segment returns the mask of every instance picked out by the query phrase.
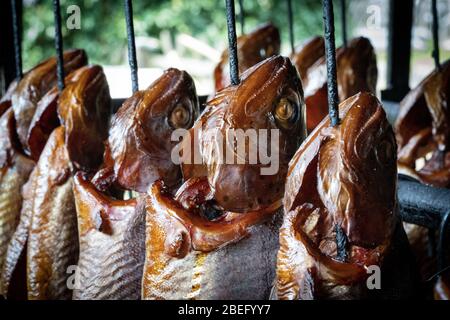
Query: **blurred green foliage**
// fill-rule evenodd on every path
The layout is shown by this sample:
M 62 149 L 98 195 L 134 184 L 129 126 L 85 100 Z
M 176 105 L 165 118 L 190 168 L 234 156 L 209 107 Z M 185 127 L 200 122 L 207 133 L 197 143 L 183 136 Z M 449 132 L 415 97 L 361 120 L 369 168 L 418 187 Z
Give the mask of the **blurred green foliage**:
M 125 62 L 126 42 L 126 31 L 123 6 L 123 0 L 61 0 L 61 11 L 63 22 L 64 47 L 69 48 L 73 47 L 84 48 L 87 52 L 92 63 L 109 64 L 120 64 Z M 148 36 L 158 38 L 162 30 L 169 30 L 173 37 L 178 33 L 185 33 L 193 36 L 218 49 L 223 49 L 227 42 L 226 33 L 225 0 L 133 0 L 135 36 Z M 29 68 L 41 60 L 54 54 L 53 43 L 54 27 L 53 23 L 52 2 L 48 0 L 24 0 L 23 13 L 24 17 L 23 59 L 25 68 Z M 245 30 L 249 31 L 256 26 L 267 21 L 273 21 L 280 29 L 284 46 L 288 46 L 287 4 L 285 0 L 244 0 L 245 15 Z M 305 0 L 301 1 L 293 1 L 296 43 L 313 35 L 322 33 L 322 18 L 321 1 L 315 0 Z M 67 30 L 65 21 L 68 17 L 67 8 L 71 5 L 78 5 L 81 10 L 81 30 Z M 337 22 L 336 27 L 337 41 L 340 41 L 340 26 Z M 238 1 L 236 1 L 236 13 L 239 13 Z M 340 12 L 336 8 L 336 20 Z M 237 26 L 238 34 L 241 27 Z

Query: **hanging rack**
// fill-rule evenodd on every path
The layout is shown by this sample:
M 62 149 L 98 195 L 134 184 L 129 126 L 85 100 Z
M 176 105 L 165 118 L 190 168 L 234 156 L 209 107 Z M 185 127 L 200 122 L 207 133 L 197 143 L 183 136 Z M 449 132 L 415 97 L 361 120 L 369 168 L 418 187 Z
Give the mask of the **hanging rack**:
M 53 0 L 53 6 L 55 26 L 55 44 L 57 63 L 57 72 L 58 88 L 60 92 L 65 88 L 64 79 L 63 44 L 61 27 L 60 0 Z
M 337 76 L 336 59 L 335 38 L 333 5 L 332 0 L 323 0 L 323 8 L 324 30 L 325 45 L 327 68 L 327 79 L 328 99 L 330 123 L 333 127 L 339 125 L 338 102 Z M 348 259 L 348 239 L 343 229 L 339 224 L 335 224 L 335 228 L 337 253 L 337 259 L 344 262 Z
M 324 35 L 327 66 L 327 77 L 328 99 L 330 121 L 332 126 L 337 126 L 339 123 L 338 104 L 339 100 L 338 96 L 337 79 L 336 54 L 335 41 L 334 16 L 332 0 L 323 0 Z
M 127 31 L 128 53 L 128 59 L 131 72 L 132 92 L 135 93 L 139 89 L 138 82 L 137 64 L 136 51 L 135 40 L 133 20 L 133 15 L 132 0 L 124 0 L 125 14 Z
M 229 48 L 229 57 L 230 71 L 231 85 L 238 85 L 240 82 L 239 78 L 237 48 L 236 26 L 235 23 L 235 7 L 234 0 L 226 0 L 226 14 L 228 34 Z
M 15 67 L 16 79 L 20 80 L 23 76 L 22 64 L 21 47 L 21 42 L 19 22 L 17 10 L 17 0 L 11 0 L 12 19 L 13 41 L 14 45 L 14 49 Z

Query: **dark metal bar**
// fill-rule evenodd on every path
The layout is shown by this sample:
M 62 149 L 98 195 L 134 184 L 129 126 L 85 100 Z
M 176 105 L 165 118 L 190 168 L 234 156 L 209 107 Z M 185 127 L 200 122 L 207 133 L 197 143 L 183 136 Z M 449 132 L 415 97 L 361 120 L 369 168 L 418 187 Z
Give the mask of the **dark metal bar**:
M 230 71 L 231 85 L 238 85 L 240 82 L 239 75 L 237 49 L 237 42 L 235 20 L 235 7 L 234 0 L 226 0 L 226 13 L 228 34 L 229 46 L 229 55 Z
M 347 26 L 346 7 L 346 2 L 345 0 L 341 0 L 341 18 L 342 30 L 343 44 L 346 49 L 347 46 L 347 42 L 348 44 L 347 37 Z
M 53 6 L 55 26 L 55 44 L 57 63 L 57 71 L 58 87 L 59 91 L 63 90 L 65 86 L 64 81 L 64 70 L 63 51 L 62 28 L 60 9 L 60 0 L 53 0 Z
M 383 90 L 381 95 L 383 100 L 396 101 L 401 101 L 406 94 L 410 91 L 409 85 L 411 46 L 412 27 L 413 19 L 413 0 L 390 0 L 389 7 L 389 30 L 388 49 L 387 82 L 388 84 L 386 90 Z
M 437 8 L 437 2 L 436 0 L 432 0 L 432 12 L 433 20 L 432 24 L 433 44 L 434 48 L 432 53 L 432 57 L 434 58 L 435 63 L 435 67 L 439 70 L 441 69 L 440 60 L 439 39 L 439 22 Z
M 127 31 L 128 51 L 128 59 L 131 71 L 132 89 L 132 93 L 138 91 L 138 81 L 137 64 L 136 51 L 134 30 L 133 19 L 133 15 L 132 0 L 124 0 L 125 14 Z
M 241 35 L 245 34 L 245 12 L 243 2 L 243 0 L 240 0 L 238 1 L 239 5 L 239 16 L 241 31 Z
M 15 54 L 13 48 L 14 48 L 13 27 L 11 1 L 0 1 L 0 28 L 1 32 L 0 39 L 0 96 L 3 96 L 10 84 L 16 78 L 15 61 Z M 16 1 L 17 8 L 16 9 L 19 25 L 19 29 L 21 32 L 22 1 Z
M 337 249 L 337 260 L 344 262 L 347 261 L 348 257 L 348 239 L 346 234 L 342 228 L 342 227 L 337 224 L 335 226 L 336 239 Z
M 17 10 L 17 0 L 11 0 L 12 23 L 14 47 L 15 65 L 16 78 L 21 79 L 23 75 L 22 65 L 21 46 L 21 41 L 19 21 Z
M 432 187 L 422 184 L 402 175 L 399 175 L 398 188 L 398 192 L 397 192 L 399 204 L 400 214 L 403 221 L 426 227 L 426 228 L 438 230 L 440 226 L 445 214 L 450 209 L 450 189 Z
M 334 16 L 332 0 L 323 0 L 323 8 L 324 30 L 325 43 L 327 67 L 328 83 L 327 81 L 328 93 L 328 100 L 330 121 L 332 126 L 337 126 L 339 123 L 338 102 L 339 104 L 337 81 L 336 53 L 335 42 Z
M 295 46 L 293 24 L 293 17 L 292 0 L 287 0 L 288 16 L 289 37 L 290 41 L 291 51 L 293 54 L 295 51 Z

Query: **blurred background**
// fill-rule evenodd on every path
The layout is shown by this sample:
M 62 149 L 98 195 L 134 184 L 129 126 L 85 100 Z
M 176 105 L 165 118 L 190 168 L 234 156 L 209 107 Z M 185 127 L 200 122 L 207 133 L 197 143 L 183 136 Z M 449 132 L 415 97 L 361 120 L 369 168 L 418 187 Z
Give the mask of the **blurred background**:
M 209 95 L 213 90 L 213 70 L 227 44 L 225 12 L 225 0 L 134 0 L 133 5 L 140 87 L 145 88 L 168 67 L 176 67 L 188 71 L 195 79 L 199 95 Z M 87 51 L 91 63 L 104 65 L 113 98 L 123 98 L 131 95 L 131 83 L 127 59 L 126 27 L 122 0 L 105 1 L 97 0 L 61 0 L 61 11 L 63 22 L 64 48 L 74 47 L 83 48 Z M 389 10 L 388 0 L 347 0 L 348 38 L 362 35 L 370 38 L 377 52 L 379 73 L 378 90 L 386 87 L 386 58 Z M 54 31 L 52 5 L 50 0 L 24 0 L 23 13 L 23 61 L 25 70 L 47 57 L 54 55 L 53 40 Z M 434 67 L 431 52 L 432 48 L 430 0 L 415 0 L 410 85 L 414 88 Z M 258 25 L 271 20 L 280 30 L 282 37 L 282 51 L 286 56 L 290 51 L 289 46 L 287 16 L 287 3 L 283 0 L 243 0 L 245 12 L 245 32 L 249 32 Z M 295 43 L 299 44 L 313 35 L 323 34 L 321 0 L 293 0 L 295 31 Z M 450 0 L 438 0 L 440 23 L 441 60 L 450 59 Z M 80 29 L 67 29 L 67 22 L 73 14 L 73 5 L 78 6 L 80 15 Z M 339 1 L 335 1 L 336 38 L 337 46 L 342 44 Z M 236 13 L 239 14 L 239 7 L 236 0 Z M 241 28 L 238 24 L 237 29 L 239 36 Z

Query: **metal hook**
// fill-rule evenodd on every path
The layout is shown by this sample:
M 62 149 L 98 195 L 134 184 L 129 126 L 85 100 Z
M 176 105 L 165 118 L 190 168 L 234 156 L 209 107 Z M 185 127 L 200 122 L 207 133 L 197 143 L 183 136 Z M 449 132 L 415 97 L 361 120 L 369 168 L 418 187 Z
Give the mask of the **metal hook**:
M 64 89 L 65 85 L 64 80 L 64 71 L 63 50 L 62 29 L 60 9 L 60 0 L 53 0 L 53 6 L 55 25 L 55 44 L 57 63 L 57 70 L 58 88 L 60 92 Z
M 21 39 L 20 34 L 19 21 L 17 11 L 17 0 L 11 0 L 12 19 L 13 27 L 14 54 L 15 60 L 15 64 L 16 78 L 20 80 L 23 76 L 22 64 L 21 47 Z
M 139 89 L 138 83 L 137 62 L 136 53 L 135 38 L 133 21 L 133 17 L 132 0 L 124 0 L 125 14 L 127 31 L 128 53 L 128 57 L 129 65 L 131 70 L 132 92 L 135 93 Z
M 238 85 L 240 82 L 239 75 L 237 49 L 237 42 L 235 20 L 235 9 L 234 0 L 226 0 L 226 13 L 228 34 L 229 46 L 229 55 L 230 71 L 231 85 Z
M 432 26 L 433 42 L 434 48 L 432 54 L 432 55 L 434 59 L 436 68 L 439 70 L 441 69 L 440 60 L 439 38 L 439 25 L 437 7 L 437 2 L 436 0 L 432 0 L 432 11 L 433 21 Z
M 336 56 L 335 39 L 334 18 L 333 5 L 332 0 L 323 0 L 324 33 L 327 65 L 327 78 L 329 114 L 331 123 L 331 126 L 337 126 L 339 122 L 338 104 L 339 100 L 338 96 L 337 77 Z

